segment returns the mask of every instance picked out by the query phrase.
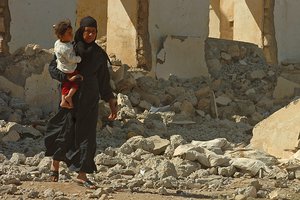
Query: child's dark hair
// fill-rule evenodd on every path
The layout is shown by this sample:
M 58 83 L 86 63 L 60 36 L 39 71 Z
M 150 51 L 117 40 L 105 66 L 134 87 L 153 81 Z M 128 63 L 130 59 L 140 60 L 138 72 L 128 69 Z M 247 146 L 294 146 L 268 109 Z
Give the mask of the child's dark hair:
M 65 21 L 61 21 L 55 25 L 53 25 L 54 31 L 56 36 L 59 38 L 65 34 L 68 29 L 72 28 L 70 20 L 63 20 Z

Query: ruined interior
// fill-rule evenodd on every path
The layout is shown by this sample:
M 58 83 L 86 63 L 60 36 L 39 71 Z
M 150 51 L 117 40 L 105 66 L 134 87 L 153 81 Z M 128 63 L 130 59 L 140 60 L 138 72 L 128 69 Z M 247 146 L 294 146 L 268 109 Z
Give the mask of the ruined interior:
M 0 0 L 0 197 L 6 199 L 85 199 L 90 198 L 106 200 L 143 199 L 167 200 L 196 199 L 300 199 L 299 113 L 300 75 L 299 0 L 107 0 L 46 1 L 36 0 Z M 62 163 L 58 184 L 47 182 L 52 158 L 45 156 L 44 138 L 47 133 L 47 123 L 57 112 L 60 99 L 59 83 L 50 77 L 48 68 L 54 54 L 53 45 L 55 39 L 51 25 L 62 19 L 70 19 L 75 31 L 81 18 L 88 15 L 94 17 L 98 23 L 97 44 L 107 51 L 112 64 L 109 68 L 111 78 L 110 83 L 116 97 L 118 106 L 117 120 L 107 121 L 110 112 L 109 105 L 100 99 L 97 124 L 97 147 L 94 159 L 98 170 L 88 176 L 99 188 L 94 191 L 86 190 L 74 183 L 75 174 Z

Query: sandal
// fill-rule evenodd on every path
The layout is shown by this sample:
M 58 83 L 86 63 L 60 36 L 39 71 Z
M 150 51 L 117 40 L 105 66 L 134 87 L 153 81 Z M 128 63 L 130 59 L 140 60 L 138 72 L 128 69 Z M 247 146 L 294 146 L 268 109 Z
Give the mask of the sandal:
M 59 173 L 60 172 L 56 171 L 51 170 L 50 173 L 50 181 L 53 182 L 58 182 L 59 178 Z
M 91 189 L 97 189 L 97 186 L 89 180 L 84 181 L 80 180 L 76 180 L 76 183 L 77 181 L 78 185 L 83 186 L 86 188 Z

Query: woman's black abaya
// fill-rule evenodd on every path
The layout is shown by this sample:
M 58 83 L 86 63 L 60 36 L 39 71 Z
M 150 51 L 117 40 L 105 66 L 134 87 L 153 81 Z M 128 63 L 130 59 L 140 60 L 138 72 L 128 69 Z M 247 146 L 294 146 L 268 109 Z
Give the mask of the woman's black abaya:
M 80 85 L 73 98 L 74 109 L 59 108 L 58 113 L 48 122 L 45 141 L 46 151 L 46 156 L 52 156 L 54 160 L 63 161 L 67 164 L 70 169 L 77 172 L 93 173 L 96 169 L 94 161 L 94 157 L 96 149 L 96 128 L 98 116 L 98 103 L 100 96 L 103 100 L 107 101 L 114 97 L 109 81 L 110 77 L 107 65 L 107 54 L 94 42 L 88 44 L 84 42 L 82 36 L 84 27 L 94 27 L 93 21 L 88 18 L 87 23 L 81 23 L 81 27 L 77 30 L 75 38 L 75 49 L 78 54 L 82 58 L 82 62 L 78 64 L 77 69 L 83 77 L 83 80 Z M 57 69 L 56 58 L 49 64 L 49 70 L 51 77 L 61 82 L 66 80 L 66 75 Z

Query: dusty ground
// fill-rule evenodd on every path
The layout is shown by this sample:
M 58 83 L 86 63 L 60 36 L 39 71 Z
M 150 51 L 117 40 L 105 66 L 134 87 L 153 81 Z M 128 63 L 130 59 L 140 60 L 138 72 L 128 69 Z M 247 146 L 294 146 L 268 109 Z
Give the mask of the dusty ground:
M 243 179 L 245 178 L 231 179 L 229 178 L 229 185 L 215 189 L 203 188 L 199 187 L 199 189 L 187 190 L 167 190 L 168 194 L 163 195 L 157 194 L 157 190 L 150 190 L 136 191 L 132 192 L 127 190 L 118 190 L 113 192 L 109 194 L 109 199 L 120 200 L 141 200 L 145 199 L 150 200 L 179 200 L 186 199 L 191 200 L 200 199 L 204 200 L 229 199 L 235 199 L 234 193 L 236 189 L 245 186 L 249 185 L 249 183 L 255 179 Z M 37 191 L 42 194 L 46 189 L 50 188 L 55 191 L 59 191 L 63 193 L 71 199 L 88 199 L 87 194 L 91 193 L 94 191 L 83 188 L 72 181 L 68 182 L 60 182 L 56 183 L 50 182 L 34 182 L 29 181 L 23 182 L 20 187 L 24 189 Z M 300 181 L 298 180 L 288 182 L 289 188 L 282 188 L 278 189 L 283 196 L 288 197 L 285 199 L 291 199 L 295 200 L 300 199 L 300 195 L 295 190 L 295 188 L 300 187 Z M 262 188 L 267 191 L 269 190 L 273 190 L 276 185 L 276 181 L 267 179 L 257 179 L 263 185 Z M 23 199 L 27 199 L 28 197 L 21 194 L 17 195 L 11 196 L 2 197 L 1 195 L 1 199 Z M 262 200 L 271 198 L 247 198 L 248 200 L 255 199 L 260 199 Z M 61 197 L 58 199 L 62 199 Z

